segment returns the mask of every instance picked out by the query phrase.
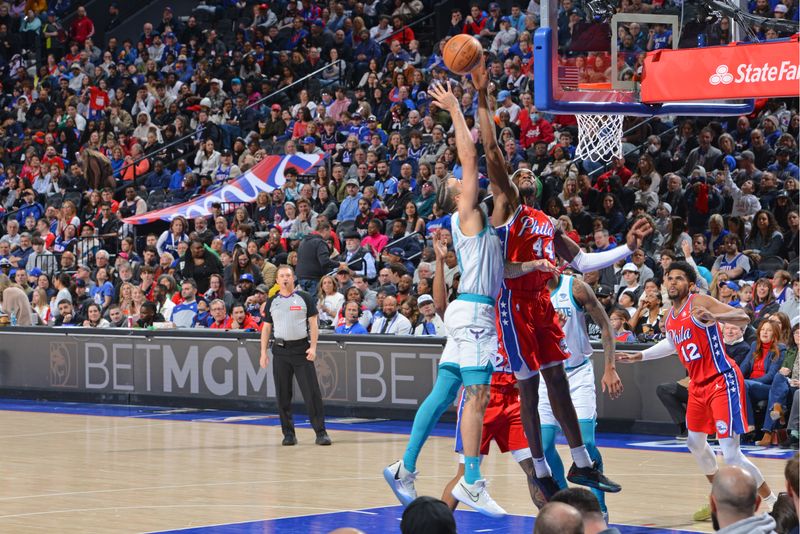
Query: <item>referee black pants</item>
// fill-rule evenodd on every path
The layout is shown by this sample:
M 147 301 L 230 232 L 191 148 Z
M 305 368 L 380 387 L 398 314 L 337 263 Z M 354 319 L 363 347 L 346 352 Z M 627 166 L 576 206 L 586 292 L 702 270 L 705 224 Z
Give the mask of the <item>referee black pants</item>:
M 297 346 L 285 347 L 272 346 L 273 360 L 273 373 L 276 390 L 277 402 L 281 425 L 284 436 L 295 434 L 292 412 L 293 384 L 292 378 L 296 377 L 301 392 L 305 402 L 311 425 L 317 434 L 325 430 L 323 403 L 314 363 L 306 359 L 306 350 L 310 346 L 306 343 Z

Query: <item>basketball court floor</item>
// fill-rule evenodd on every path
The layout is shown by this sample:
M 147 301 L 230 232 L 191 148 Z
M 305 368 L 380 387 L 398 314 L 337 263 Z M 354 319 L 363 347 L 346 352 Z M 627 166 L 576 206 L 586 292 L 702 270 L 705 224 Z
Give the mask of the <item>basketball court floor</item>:
M 333 447 L 315 447 L 313 432 L 303 417 L 298 417 L 298 447 L 282 447 L 277 416 L 269 414 L 24 401 L 0 400 L 0 448 L 2 452 L 0 496 L 0 532 L 121 532 L 326 533 L 338 527 L 354 526 L 368 533 L 398 532 L 402 509 L 382 478 L 382 468 L 402 455 L 410 427 L 409 422 L 328 418 Z M 612 522 L 624 532 L 711 531 L 711 523 L 692 523 L 691 514 L 706 501 L 709 486 L 681 441 L 650 436 L 601 435 L 599 440 L 607 472 L 624 487 L 621 493 L 607 497 Z M 509 456 L 493 453 L 485 463 L 493 497 L 512 515 L 502 519 L 491 519 L 466 510 L 456 514 L 460 533 L 531 533 L 534 511 L 522 472 Z M 440 424 L 426 446 L 418 464 L 420 473 L 418 493 L 438 496 L 456 468 L 452 445 L 453 424 Z M 777 493 L 783 488 L 782 470 L 789 451 L 746 447 L 747 451 Z M 558 450 L 566 460 L 570 454 L 563 444 Z

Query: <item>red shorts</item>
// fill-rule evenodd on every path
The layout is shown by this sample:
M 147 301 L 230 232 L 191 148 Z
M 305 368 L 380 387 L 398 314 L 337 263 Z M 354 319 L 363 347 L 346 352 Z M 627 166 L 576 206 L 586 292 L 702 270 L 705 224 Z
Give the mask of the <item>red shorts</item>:
M 746 433 L 748 425 L 747 421 L 744 378 L 737 366 L 702 384 L 695 384 L 693 380 L 689 386 L 689 399 L 687 405 L 686 424 L 689 431 L 701 432 L 712 435 L 716 434 L 718 438 L 725 438 Z
M 490 444 L 493 439 L 502 453 L 528 448 L 528 444 L 521 421 L 519 391 L 513 386 L 504 386 L 498 387 L 492 386 L 490 400 L 485 413 L 481 436 L 480 455 L 489 454 Z M 460 418 L 464 403 L 463 392 L 459 407 L 459 423 L 456 430 L 456 452 L 463 453 L 463 446 L 460 433 Z
M 497 307 L 498 340 L 501 354 L 507 357 L 512 368 L 519 379 L 526 379 L 535 371 L 550 364 L 562 362 L 568 358 L 564 342 L 564 334 L 550 298 L 550 294 L 546 289 L 536 292 L 502 289 Z

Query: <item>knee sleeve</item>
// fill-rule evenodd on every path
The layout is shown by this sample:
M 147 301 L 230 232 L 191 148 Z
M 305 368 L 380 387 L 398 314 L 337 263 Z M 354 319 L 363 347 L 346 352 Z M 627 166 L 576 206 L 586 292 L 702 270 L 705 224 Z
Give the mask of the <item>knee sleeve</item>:
M 736 466 L 740 467 L 748 471 L 755 479 L 758 488 L 764 483 L 764 477 L 758 468 L 745 456 L 741 450 L 739 442 L 739 436 L 724 438 L 719 440 L 720 447 L 722 451 L 724 460 L 727 465 Z
M 718 468 L 715 455 L 706 440 L 707 435 L 699 432 L 688 431 L 687 445 L 701 470 L 706 475 L 712 475 L 716 473 Z

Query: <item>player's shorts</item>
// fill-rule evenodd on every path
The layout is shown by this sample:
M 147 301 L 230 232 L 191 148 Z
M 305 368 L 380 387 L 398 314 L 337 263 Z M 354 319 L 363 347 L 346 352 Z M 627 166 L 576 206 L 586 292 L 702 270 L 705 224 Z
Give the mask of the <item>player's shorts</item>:
M 494 440 L 502 454 L 509 451 L 528 450 L 528 444 L 521 421 L 519 392 L 517 388 L 511 385 L 496 386 L 492 384 L 489 404 L 486 410 L 483 423 L 480 450 L 481 455 L 488 454 L 491 441 Z M 455 451 L 463 454 L 463 445 L 460 430 L 461 417 L 465 403 L 464 394 L 462 391 L 458 412 L 458 421 L 456 430 Z
M 565 368 L 568 379 L 570 394 L 579 420 L 591 420 L 596 418 L 596 389 L 593 365 L 591 359 L 587 358 L 582 365 L 571 368 Z M 539 401 L 538 408 L 541 424 L 560 427 L 559 423 L 554 416 L 548 395 L 545 380 L 539 379 Z
M 736 367 L 723 373 L 705 384 L 696 384 L 690 381 L 686 417 L 686 424 L 689 431 L 700 432 L 712 435 L 716 433 L 718 438 L 727 438 L 733 435 L 741 435 L 746 433 L 748 425 L 747 418 L 745 388 L 744 380 L 740 370 Z
M 444 316 L 444 323 L 448 333 L 447 341 L 438 365 L 458 365 L 465 385 L 489 384 L 494 364 L 498 357 L 498 340 L 496 329 L 494 300 L 488 297 L 469 294 L 462 294 L 448 306 Z
M 497 324 L 501 354 L 506 356 L 517 378 L 523 380 L 530 378 L 541 368 L 560 363 L 568 358 L 564 338 L 564 334 L 558 322 L 558 318 L 551 301 L 549 292 L 545 290 L 532 292 L 517 290 L 512 291 L 504 288 L 498 301 Z

